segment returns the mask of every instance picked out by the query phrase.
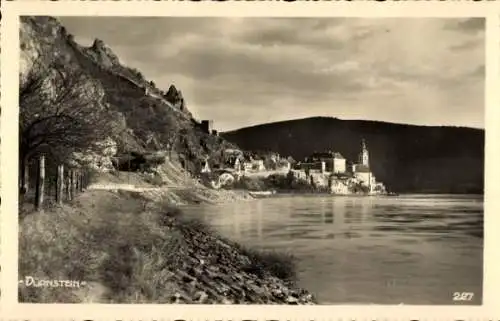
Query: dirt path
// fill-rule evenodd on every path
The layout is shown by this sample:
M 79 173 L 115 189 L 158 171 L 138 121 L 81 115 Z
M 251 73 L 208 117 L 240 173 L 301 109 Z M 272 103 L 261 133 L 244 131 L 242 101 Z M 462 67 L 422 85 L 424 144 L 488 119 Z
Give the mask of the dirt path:
M 164 185 L 160 187 L 152 187 L 138 186 L 130 184 L 122 184 L 110 183 L 108 184 L 93 184 L 87 187 L 88 190 L 118 190 L 138 192 L 157 191 L 166 191 L 172 189 L 181 189 L 188 188 L 187 186 L 175 185 Z

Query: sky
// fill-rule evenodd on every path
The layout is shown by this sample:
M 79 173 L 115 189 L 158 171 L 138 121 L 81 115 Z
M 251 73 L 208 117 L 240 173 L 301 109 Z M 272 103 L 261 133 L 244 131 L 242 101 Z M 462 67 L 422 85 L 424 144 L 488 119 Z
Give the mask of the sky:
M 485 38 L 485 23 L 483 18 L 462 19 L 454 18 L 214 18 L 189 17 L 59 17 L 60 21 L 81 45 L 90 46 L 95 38 L 103 40 L 118 56 L 123 64 L 140 70 L 148 80 L 153 80 L 159 88 L 166 90 L 172 84 L 182 91 L 188 108 L 197 119 L 213 119 L 216 130 L 225 131 L 269 122 L 317 116 L 372 120 L 422 125 L 445 125 L 484 128 Z

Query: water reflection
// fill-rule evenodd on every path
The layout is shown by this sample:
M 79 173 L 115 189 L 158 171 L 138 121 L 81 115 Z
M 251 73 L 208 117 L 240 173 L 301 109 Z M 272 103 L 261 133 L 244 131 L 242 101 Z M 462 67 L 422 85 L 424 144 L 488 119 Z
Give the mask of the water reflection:
M 322 303 L 361 303 L 452 304 L 449 294 L 459 289 L 475 293 L 473 304 L 480 304 L 482 288 L 483 206 L 480 197 L 434 196 L 418 195 L 398 198 L 344 197 L 286 197 L 220 205 L 186 208 L 192 215 L 198 215 L 202 210 L 204 219 L 226 236 L 256 248 L 290 251 L 299 259 L 299 273 L 301 285 L 317 294 Z
M 329 210 L 325 210 L 323 217 L 324 218 L 323 221 L 325 224 L 333 224 L 334 222 L 334 216 L 333 214 L 335 209 L 333 208 Z

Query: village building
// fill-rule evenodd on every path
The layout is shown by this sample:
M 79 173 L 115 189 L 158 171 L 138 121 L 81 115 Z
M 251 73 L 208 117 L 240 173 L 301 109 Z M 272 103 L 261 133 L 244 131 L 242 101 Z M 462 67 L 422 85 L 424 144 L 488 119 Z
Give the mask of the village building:
M 224 168 L 228 168 L 233 169 L 237 171 L 241 171 L 242 167 L 242 163 L 243 153 L 241 150 L 235 149 L 226 149 L 222 151 L 221 152 L 221 159 Z
M 352 169 L 355 178 L 361 182 L 365 186 L 369 187 L 372 185 L 373 181 L 372 175 L 369 164 L 369 152 L 364 139 L 362 141 L 362 147 L 361 151 L 358 156 L 358 164 L 353 164 Z
M 246 172 L 248 172 L 252 171 L 252 163 L 248 161 L 249 162 L 244 162 L 243 166 L 243 170 Z
M 265 171 L 264 161 L 260 159 L 258 160 L 254 160 L 252 163 L 252 168 L 257 171 Z
M 330 170 L 334 173 L 345 173 L 346 171 L 346 159 L 339 153 L 334 153 L 332 170 Z
M 353 164 L 353 168 L 352 171 L 354 172 L 361 171 L 359 172 L 364 172 L 369 171 L 369 166 L 370 168 L 369 161 L 369 152 L 364 139 L 362 141 L 362 149 L 358 156 L 358 162 L 357 164 Z
M 375 175 L 372 172 L 370 166 L 370 161 L 369 152 L 364 139 L 362 141 L 362 148 L 360 153 L 358 156 L 358 163 L 353 165 L 352 170 L 354 177 L 365 186 L 369 188 L 369 193 L 378 192 L 385 192 L 385 186 L 381 183 L 377 182 Z
M 332 194 L 349 194 L 354 186 L 365 186 L 370 194 L 375 193 L 381 193 L 385 192 L 385 186 L 377 181 L 375 176 L 371 170 L 369 152 L 364 139 L 363 138 L 361 149 L 355 164 L 347 164 L 347 160 L 338 152 L 326 151 L 328 152 L 316 152 L 305 158 L 303 162 L 296 163 L 294 167 L 295 171 L 294 176 L 302 178 L 310 178 L 314 176 L 314 182 L 320 182 L 322 177 L 328 177 L 324 175 L 329 175 L 328 186 Z
M 265 171 L 270 164 L 269 165 L 268 163 L 266 167 L 265 159 L 264 157 L 247 152 L 244 152 L 241 159 L 242 168 L 244 172 L 256 172 Z
M 264 160 L 260 159 L 255 159 L 248 155 L 245 155 L 241 150 L 233 149 L 227 149 L 222 152 L 224 167 L 229 168 L 237 172 L 265 171 L 266 169 L 264 164 Z
M 284 171 L 288 171 L 291 170 L 292 164 L 291 166 L 291 162 L 287 159 L 280 159 L 277 163 L 277 169 Z
M 255 159 L 249 156 L 247 156 L 243 158 L 242 168 L 243 167 L 244 172 L 249 172 L 253 171 L 254 172 L 265 171 L 266 169 L 265 165 L 264 164 L 264 160 L 260 159 Z
M 360 164 L 356 164 L 355 166 L 354 177 L 360 181 L 363 185 L 370 186 L 372 182 L 372 174 L 370 170 L 367 166 Z
M 327 151 L 329 152 L 315 152 L 310 156 L 306 158 L 304 162 L 300 164 L 301 169 L 318 170 L 323 173 L 327 172 L 334 173 L 345 173 L 347 168 L 346 163 L 346 159 L 338 152 Z
M 202 161 L 201 168 L 201 173 L 210 173 L 211 171 L 209 164 L 209 158 L 207 157 L 206 156 L 205 160 Z
M 271 161 L 275 163 L 278 163 L 280 159 L 280 155 L 277 153 L 272 153 L 270 157 Z

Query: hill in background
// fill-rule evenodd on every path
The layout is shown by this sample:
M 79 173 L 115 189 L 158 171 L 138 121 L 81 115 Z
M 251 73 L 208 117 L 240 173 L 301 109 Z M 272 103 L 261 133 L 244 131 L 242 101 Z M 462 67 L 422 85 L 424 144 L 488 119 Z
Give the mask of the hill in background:
M 440 193 L 483 193 L 484 157 L 484 130 L 458 127 L 437 127 L 406 125 L 372 121 L 352 120 L 342 120 L 335 118 L 316 117 L 264 124 L 223 133 L 221 136 L 247 150 L 272 150 L 284 156 L 290 155 L 298 161 L 316 151 L 330 150 L 339 152 L 350 161 L 356 161 L 361 147 L 361 139 L 365 139 L 370 152 L 370 164 L 377 179 L 385 183 L 391 190 L 399 192 Z

